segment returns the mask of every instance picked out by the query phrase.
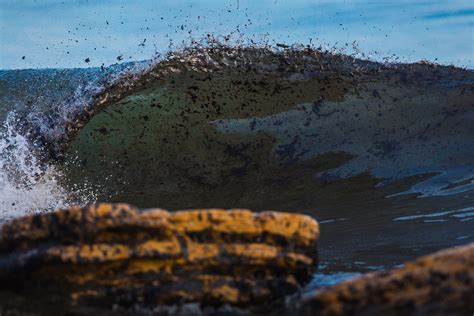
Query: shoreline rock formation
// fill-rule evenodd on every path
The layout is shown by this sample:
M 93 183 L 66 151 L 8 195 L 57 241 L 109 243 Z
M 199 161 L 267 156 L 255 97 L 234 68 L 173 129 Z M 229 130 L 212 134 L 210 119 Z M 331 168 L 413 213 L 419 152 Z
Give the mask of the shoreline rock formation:
M 138 305 L 145 308 L 198 302 L 202 306 L 220 306 L 226 304 L 237 306 L 266 305 L 295 292 L 304 284 L 310 280 L 317 263 L 316 243 L 319 233 L 318 223 L 309 216 L 277 212 L 253 213 L 247 210 L 190 210 L 171 213 L 161 209 L 139 210 L 127 204 L 99 204 L 81 208 L 77 207 L 21 218 L 4 225 L 0 245 L 0 288 L 35 296 L 54 295 L 77 306 L 98 306 L 109 309 Z
M 301 308 L 297 314 L 302 315 L 400 315 L 472 315 L 474 311 L 474 242 L 465 246 L 440 251 L 433 254 L 421 257 L 414 261 L 406 263 L 402 268 L 392 270 L 370 273 L 363 276 L 310 294 L 303 298 Z
M 111 204 L 103 203 L 84 207 L 75 207 L 50 213 L 29 216 L 12 221 L 2 227 L 0 243 L 0 314 L 29 315 L 82 315 L 91 314 L 118 315 L 323 315 L 471 315 L 474 311 L 474 243 L 424 256 L 397 269 L 376 272 L 329 287 L 321 288 L 310 293 L 298 294 L 301 287 L 310 280 L 317 265 L 316 243 L 319 236 L 319 225 L 313 218 L 304 215 L 269 211 L 258 213 L 240 209 L 228 210 L 216 209 L 170 212 L 160 209 L 139 210 L 127 204 Z

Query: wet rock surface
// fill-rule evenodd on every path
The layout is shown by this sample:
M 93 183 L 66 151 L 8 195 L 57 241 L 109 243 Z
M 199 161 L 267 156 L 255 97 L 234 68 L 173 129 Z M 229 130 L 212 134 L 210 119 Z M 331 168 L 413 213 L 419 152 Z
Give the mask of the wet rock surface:
M 474 242 L 466 246 L 446 250 L 422 257 L 413 262 L 406 263 L 404 267 L 389 271 L 372 273 L 308 295 L 304 298 L 303 306 L 297 314 L 306 315 L 472 315 L 474 311 Z
M 82 208 L 75 207 L 50 213 L 21 218 L 3 226 L 0 248 L 0 305 L 16 311 L 23 309 L 20 297 L 26 297 L 28 307 L 36 306 L 35 314 L 50 309 L 53 301 L 62 305 L 58 308 L 84 310 L 88 307 L 98 307 L 107 310 L 136 307 L 153 309 L 160 306 L 199 303 L 201 307 L 210 306 L 216 307 L 224 305 L 239 306 L 267 305 L 297 291 L 299 287 L 310 279 L 316 264 L 316 243 L 319 233 L 318 223 L 308 216 L 276 212 L 253 213 L 247 210 L 222 210 L 218 209 L 181 211 L 170 213 L 161 209 L 152 209 L 141 211 L 127 204 L 98 204 Z
M 289 314 L 298 315 L 471 315 L 474 310 L 474 244 L 442 251 L 422 257 L 397 269 L 372 273 L 331 287 L 322 288 L 302 296 L 296 295 L 304 284 L 311 278 L 317 263 L 316 242 L 319 236 L 319 227 L 316 221 L 305 215 L 276 212 L 255 213 L 243 209 L 226 210 L 216 209 L 170 212 L 160 209 L 139 210 L 127 204 L 98 204 L 81 208 L 77 207 L 18 219 L 3 226 L 0 247 L 0 313 L 8 315 L 83 315 L 87 314 L 120 315 L 282 315 Z

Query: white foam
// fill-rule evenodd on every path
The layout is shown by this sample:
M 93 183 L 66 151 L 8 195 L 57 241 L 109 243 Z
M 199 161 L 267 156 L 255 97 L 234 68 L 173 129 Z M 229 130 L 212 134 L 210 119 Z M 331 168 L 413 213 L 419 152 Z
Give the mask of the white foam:
M 71 195 L 60 183 L 61 173 L 55 166 L 41 161 L 41 153 L 36 152 L 32 145 L 25 136 L 19 133 L 15 128 L 17 119 L 14 113 L 10 113 L 4 123 L 3 130 L 0 134 L 0 222 L 29 213 L 54 210 L 55 208 L 65 207 L 80 201 L 72 201 L 70 197 Z M 83 201 L 87 201 L 89 197 L 82 197 Z

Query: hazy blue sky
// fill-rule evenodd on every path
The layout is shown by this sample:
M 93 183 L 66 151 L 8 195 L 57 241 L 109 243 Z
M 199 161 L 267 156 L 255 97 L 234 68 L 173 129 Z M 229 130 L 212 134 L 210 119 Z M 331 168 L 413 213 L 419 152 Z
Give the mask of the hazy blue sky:
M 378 1 L 360 0 L 356 1 L 318 0 L 136 0 L 121 1 L 102 0 L 0 0 L 0 68 L 77 67 L 108 65 L 116 62 L 119 55 L 123 61 L 149 59 L 157 52 L 166 52 L 172 39 L 172 46 L 181 46 L 183 41 L 188 44 L 192 38 L 202 38 L 205 34 L 224 35 L 239 30 L 246 39 L 284 43 L 300 43 L 345 48 L 351 53 L 352 42 L 356 41 L 361 51 L 372 58 L 380 60 L 394 54 L 402 61 L 415 61 L 424 59 L 474 68 L 474 0 L 421 1 L 394 0 Z M 90 63 L 84 62 L 89 57 Z

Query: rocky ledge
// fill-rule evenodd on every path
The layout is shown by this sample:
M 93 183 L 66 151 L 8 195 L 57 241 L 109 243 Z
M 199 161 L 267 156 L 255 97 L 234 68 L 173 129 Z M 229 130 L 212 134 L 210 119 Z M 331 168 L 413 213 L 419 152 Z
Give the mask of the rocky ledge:
M 318 223 L 310 217 L 297 214 L 274 212 L 253 213 L 248 210 L 223 210 L 217 209 L 170 212 L 160 209 L 139 210 L 127 204 L 99 204 L 81 208 L 75 207 L 69 209 L 17 219 L 3 226 L 0 244 L 0 315 L 50 315 L 54 314 L 83 315 L 90 314 L 117 315 L 145 315 L 194 314 L 226 315 L 263 313 L 267 315 L 458 315 L 472 315 L 474 311 L 474 244 L 446 250 L 420 258 L 397 269 L 373 273 L 304 295 L 293 295 L 288 304 L 282 304 L 282 298 L 293 293 L 310 280 L 317 263 L 316 241 L 319 235 Z
M 318 222 L 308 216 L 277 212 L 253 213 L 247 209 L 223 210 L 219 209 L 178 211 L 173 213 L 160 209 L 139 210 L 127 204 L 99 204 L 81 208 L 75 207 L 50 213 L 35 215 L 17 219 L 3 226 L 0 244 L 0 290 L 28 296 L 41 297 L 58 297 L 61 302 L 67 301 L 73 306 L 97 306 L 108 309 L 138 305 L 144 308 L 197 302 L 203 306 L 219 306 L 225 304 L 240 306 L 267 304 L 295 292 L 303 284 L 310 280 L 317 263 L 316 241 L 319 234 Z
M 422 257 L 413 262 L 406 263 L 402 268 L 381 272 L 367 274 L 362 277 L 342 283 L 338 285 L 320 290 L 303 298 L 303 304 L 298 314 L 305 315 L 406 315 L 474 315 L 474 242 L 466 246 L 441 251 L 434 254 Z

